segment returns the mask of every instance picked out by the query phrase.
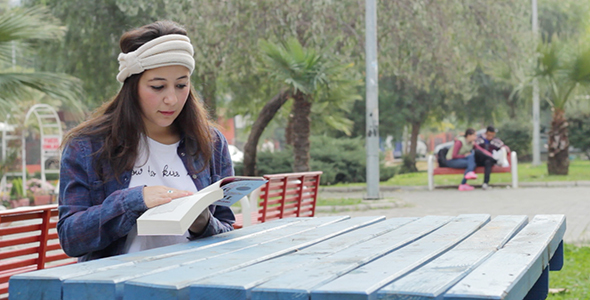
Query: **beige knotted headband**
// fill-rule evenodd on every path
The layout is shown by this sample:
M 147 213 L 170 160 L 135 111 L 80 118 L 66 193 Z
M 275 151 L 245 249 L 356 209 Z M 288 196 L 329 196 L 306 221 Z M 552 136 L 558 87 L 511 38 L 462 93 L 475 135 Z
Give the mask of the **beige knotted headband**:
M 119 82 L 123 82 L 132 75 L 141 73 L 146 70 L 164 66 L 179 65 L 187 67 L 192 75 L 195 63 L 193 58 L 194 52 L 190 39 L 186 36 L 178 34 L 169 34 L 154 39 L 144 44 L 134 51 L 127 53 L 120 53 L 118 57 L 119 65 L 119 72 L 116 78 Z

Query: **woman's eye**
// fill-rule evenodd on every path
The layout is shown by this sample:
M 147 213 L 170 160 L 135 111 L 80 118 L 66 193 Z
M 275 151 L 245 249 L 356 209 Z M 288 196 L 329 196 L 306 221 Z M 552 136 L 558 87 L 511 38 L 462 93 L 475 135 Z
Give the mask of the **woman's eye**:
M 188 85 L 186 84 L 179 84 L 178 83 L 177 88 L 182 89 L 186 87 Z
M 158 91 L 163 89 L 164 88 L 163 84 L 162 86 L 151 86 L 153 89 Z

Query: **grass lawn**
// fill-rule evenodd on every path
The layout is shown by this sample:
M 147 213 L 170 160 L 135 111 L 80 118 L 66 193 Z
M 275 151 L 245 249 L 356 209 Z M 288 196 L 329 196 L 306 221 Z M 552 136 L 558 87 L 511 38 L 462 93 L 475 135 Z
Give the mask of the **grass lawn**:
M 333 206 L 354 205 L 362 203 L 362 199 L 360 198 L 326 198 L 318 197 L 317 200 L 316 205 L 319 206 Z
M 590 247 L 578 247 L 564 243 L 564 265 L 561 271 L 556 271 L 550 272 L 549 278 L 550 288 L 562 290 L 565 289 L 564 291 L 552 294 L 550 293 L 547 299 L 552 300 L 556 300 L 561 299 L 566 300 L 577 300 L 590 299 Z
M 590 161 L 584 160 L 575 160 L 570 162 L 569 173 L 567 176 L 547 175 L 547 165 L 545 163 L 540 166 L 533 166 L 529 163 L 518 163 L 518 174 L 519 182 L 538 182 L 561 181 L 590 181 Z M 424 186 L 428 184 L 427 171 L 421 171 L 416 173 L 400 174 L 395 176 L 386 182 L 382 182 L 381 185 L 414 186 Z M 434 175 L 435 185 L 458 185 L 462 178 L 462 175 Z M 511 173 L 504 173 L 496 174 L 492 173 L 490 183 L 512 183 Z M 473 184 L 479 184 L 483 183 L 483 174 L 478 174 L 479 178 L 469 182 Z

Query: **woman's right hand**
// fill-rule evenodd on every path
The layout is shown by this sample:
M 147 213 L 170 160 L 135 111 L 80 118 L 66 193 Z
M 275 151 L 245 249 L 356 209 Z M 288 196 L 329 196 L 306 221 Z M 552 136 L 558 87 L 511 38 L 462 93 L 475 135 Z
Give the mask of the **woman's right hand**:
M 143 188 L 143 198 L 145 203 L 148 208 L 151 208 L 163 204 L 171 202 L 174 199 L 183 197 L 188 196 L 193 194 L 192 192 L 184 190 L 180 190 L 163 186 L 147 186 Z

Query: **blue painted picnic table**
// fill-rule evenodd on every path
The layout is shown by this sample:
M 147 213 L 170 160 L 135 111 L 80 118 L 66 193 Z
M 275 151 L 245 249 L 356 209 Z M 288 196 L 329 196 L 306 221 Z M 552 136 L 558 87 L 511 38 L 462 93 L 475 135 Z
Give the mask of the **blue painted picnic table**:
M 141 252 L 17 275 L 10 278 L 10 300 L 28 299 L 232 299 L 463 299 L 545 299 L 548 290 L 549 270 L 560 270 L 563 262 L 563 239 L 566 218 L 562 215 L 537 215 L 529 221 L 527 216 L 505 215 L 492 218 L 487 214 L 455 216 L 428 216 L 420 218 L 349 217 L 345 216 L 283 219 L 264 223 L 200 240 Z

